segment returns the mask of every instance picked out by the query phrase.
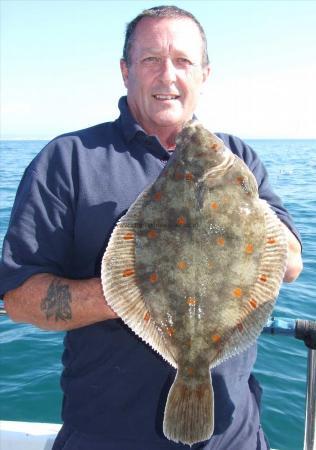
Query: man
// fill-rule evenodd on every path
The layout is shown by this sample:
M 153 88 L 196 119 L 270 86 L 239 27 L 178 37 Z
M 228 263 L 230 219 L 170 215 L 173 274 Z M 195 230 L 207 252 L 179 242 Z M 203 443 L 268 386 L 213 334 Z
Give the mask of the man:
M 64 392 L 63 411 L 64 425 L 54 445 L 54 450 L 150 450 L 184 449 L 190 447 L 168 441 L 162 433 L 163 412 L 167 394 L 175 374 L 174 370 L 125 326 L 106 303 L 102 293 L 100 278 L 100 262 L 115 223 L 147 185 L 156 179 L 175 146 L 175 138 L 185 122 L 192 118 L 203 84 L 209 75 L 206 41 L 202 27 L 191 14 L 175 7 L 156 7 L 141 13 L 128 25 L 121 69 L 127 93 L 119 102 L 120 116 L 117 120 L 56 138 L 38 155 L 25 172 L 17 194 L 7 235 L 4 244 L 4 255 L 1 270 L 1 285 L 8 314 L 17 322 L 29 322 L 43 329 L 66 330 L 62 387 Z M 268 448 L 261 429 L 259 413 L 260 389 L 251 373 L 257 350 L 253 345 L 249 350 L 227 361 L 212 371 L 215 396 L 215 432 L 209 442 L 196 444 L 191 448 L 226 450 L 251 450 Z M 293 281 L 302 269 L 301 250 L 297 232 L 290 217 L 268 184 L 266 171 L 253 151 L 238 139 L 225 135 L 220 135 L 227 145 L 249 165 L 258 180 L 260 196 L 267 199 L 285 225 L 289 241 L 289 253 L 285 281 Z

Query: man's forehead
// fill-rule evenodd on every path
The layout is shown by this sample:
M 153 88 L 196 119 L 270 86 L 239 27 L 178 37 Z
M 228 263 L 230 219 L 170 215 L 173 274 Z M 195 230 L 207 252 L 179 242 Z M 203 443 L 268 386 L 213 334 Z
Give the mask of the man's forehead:
M 135 32 L 135 37 L 136 39 L 138 34 L 142 34 L 143 32 L 147 32 L 149 36 L 152 35 L 154 36 L 157 29 L 159 28 L 160 32 L 164 29 L 168 32 L 168 30 L 183 29 L 185 28 L 187 32 L 193 31 L 200 35 L 200 31 L 197 25 L 191 18 L 187 17 L 143 17 L 139 22 L 136 27 Z
M 141 19 L 136 28 L 132 46 L 136 46 L 143 51 L 159 50 L 161 43 L 167 42 L 176 43 L 179 50 L 184 50 L 188 51 L 191 49 L 195 51 L 200 49 L 196 45 L 202 45 L 202 39 L 199 28 L 192 19 L 185 17 L 178 18 L 168 17 L 159 18 L 153 17 L 146 17 Z
M 186 22 L 190 22 L 196 25 L 195 21 L 191 18 L 187 16 L 160 16 L 143 16 L 139 21 L 137 25 L 138 26 L 141 24 L 147 23 L 151 23 L 151 25 L 154 23 L 158 23 L 165 22 L 163 23 L 174 22 L 179 22 L 183 23 Z

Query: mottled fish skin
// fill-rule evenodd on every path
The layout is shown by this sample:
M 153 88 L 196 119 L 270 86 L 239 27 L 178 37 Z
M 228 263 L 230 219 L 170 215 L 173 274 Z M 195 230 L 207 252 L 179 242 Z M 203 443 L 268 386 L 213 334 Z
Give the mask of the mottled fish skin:
M 261 331 L 273 307 L 285 269 L 287 244 L 281 224 L 265 202 L 259 199 L 256 180 L 246 165 L 226 147 L 221 140 L 207 130 L 198 121 L 191 121 L 178 136 L 176 151 L 156 181 L 134 204 L 118 225 L 104 258 L 102 272 L 102 281 L 106 300 L 132 329 L 178 369 L 177 376 L 168 396 L 164 420 L 164 433 L 170 439 L 190 444 L 210 438 L 213 431 L 213 394 L 209 370 L 227 358 L 243 350 L 253 342 Z
M 188 136 L 194 127 L 185 130 L 178 140 L 178 151 L 165 171 L 148 191 L 139 220 L 143 227 L 136 232 L 136 272 L 146 304 L 156 323 L 169 341 L 168 345 L 177 362 L 180 358 L 187 367 L 195 366 L 194 359 L 201 354 L 212 364 L 222 346 L 224 334 L 231 333 L 232 319 L 227 324 L 227 316 L 239 318 L 241 301 L 249 298 L 249 287 L 255 283 L 257 274 L 255 270 L 264 245 L 264 214 L 259 205 L 253 205 L 253 199 L 259 197 L 255 179 L 247 167 L 238 159 L 216 138 L 201 128 L 192 136 Z M 222 171 L 213 179 L 212 174 L 222 163 Z M 192 342 L 188 346 L 188 340 L 193 336 Z

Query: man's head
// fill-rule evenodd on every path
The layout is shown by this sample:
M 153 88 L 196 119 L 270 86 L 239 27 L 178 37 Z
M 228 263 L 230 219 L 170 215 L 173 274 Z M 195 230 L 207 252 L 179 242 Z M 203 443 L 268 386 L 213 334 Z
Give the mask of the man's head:
M 186 121 L 192 118 L 200 93 L 202 85 L 209 75 L 209 69 L 205 34 L 201 26 L 192 14 L 173 6 L 163 6 L 145 10 L 128 25 L 127 29 L 121 68 L 124 81 L 127 90 L 128 104 L 136 120 L 140 123 L 147 133 L 158 135 L 175 135 Z
M 179 8 L 175 6 L 158 6 L 145 10 L 137 16 L 127 25 L 123 50 L 123 55 L 122 59 L 129 65 L 131 61 L 130 53 L 133 42 L 136 27 L 140 20 L 146 17 L 159 18 L 171 18 L 176 19 L 187 18 L 192 20 L 197 26 L 199 30 L 201 37 L 203 45 L 202 60 L 202 64 L 205 68 L 209 63 L 209 60 L 207 46 L 207 41 L 205 33 L 203 28 L 200 23 L 195 17 L 194 15 L 187 11 Z

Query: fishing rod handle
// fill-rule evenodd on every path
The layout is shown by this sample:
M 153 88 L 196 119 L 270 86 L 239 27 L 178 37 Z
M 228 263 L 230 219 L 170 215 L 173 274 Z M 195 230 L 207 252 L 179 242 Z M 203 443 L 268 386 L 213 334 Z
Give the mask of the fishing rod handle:
M 298 319 L 296 320 L 295 331 L 295 337 L 298 339 L 303 340 L 306 346 L 311 349 L 314 350 L 316 349 L 316 321 Z

